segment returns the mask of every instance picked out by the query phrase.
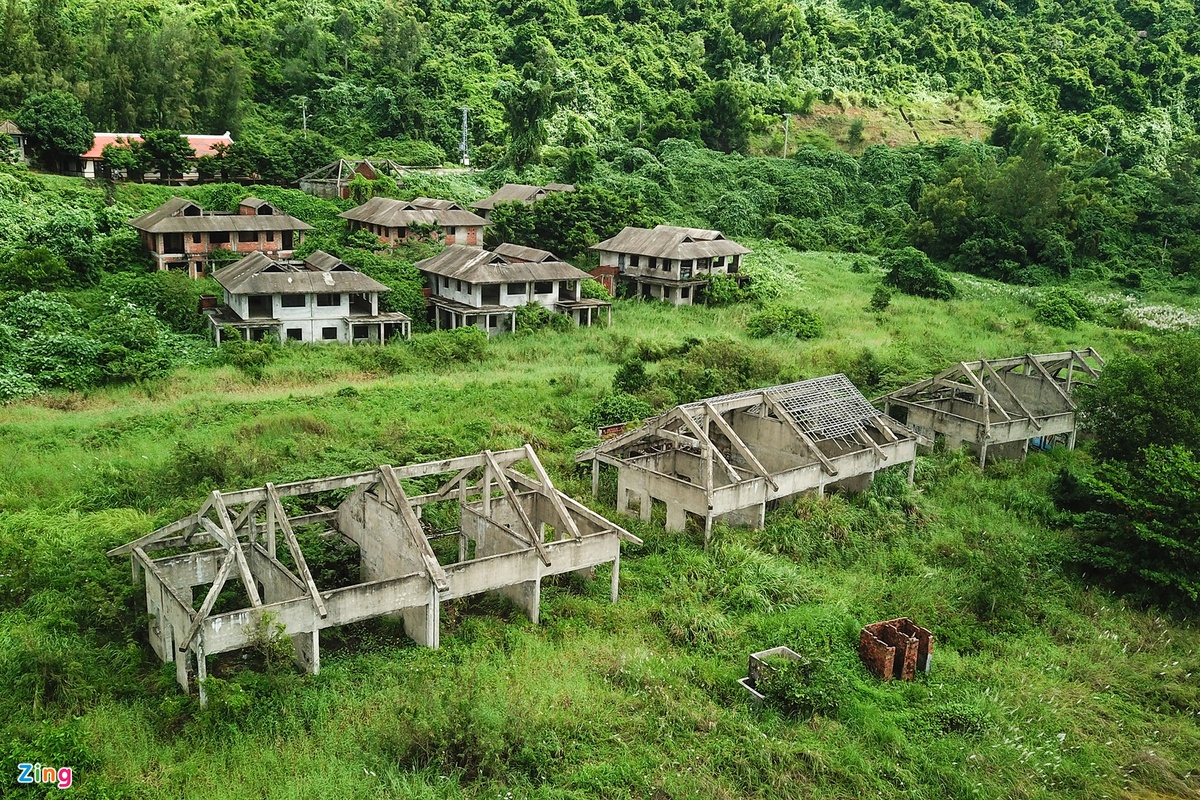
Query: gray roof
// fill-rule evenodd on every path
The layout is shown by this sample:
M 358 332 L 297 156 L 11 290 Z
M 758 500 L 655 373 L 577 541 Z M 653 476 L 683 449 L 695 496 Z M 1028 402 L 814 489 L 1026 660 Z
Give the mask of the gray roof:
M 22 130 L 14 123 L 10 119 L 0 120 L 0 133 L 11 135 L 24 135 Z
M 544 198 L 548 194 L 554 192 L 575 192 L 575 186 L 568 184 L 557 184 L 553 183 L 542 186 L 519 184 L 506 184 L 496 191 L 493 195 L 471 204 L 471 208 L 483 210 L 491 210 L 496 205 L 503 202 L 520 202 L 528 204 Z
M 448 200 L 417 198 L 411 201 L 404 201 L 381 197 L 375 197 L 363 204 L 338 215 L 339 217 L 363 223 L 399 228 L 418 225 L 459 226 L 479 226 L 490 225 L 488 221 Z
M 247 197 L 240 201 L 239 206 L 243 206 L 257 209 L 266 206 L 273 208 L 275 207 L 267 201 L 260 198 L 252 197 Z
M 659 225 L 652 229 L 626 227 L 616 236 L 592 246 L 593 250 L 672 258 L 685 260 L 721 256 L 746 254 L 751 251 L 736 242 L 726 239 L 720 231 Z
M 518 261 L 535 262 L 560 261 L 557 257 L 549 251 L 508 243 L 504 243 L 497 246 L 493 252 L 504 257 L 509 262 Z
M 219 213 L 204 212 L 199 204 L 185 198 L 173 197 L 159 207 L 126 223 L 139 230 L 150 233 L 229 232 L 254 231 L 311 230 L 312 226 L 292 216 L 284 214 L 258 215 Z M 184 214 L 188 209 L 195 209 L 192 215 Z
M 588 278 L 588 274 L 565 262 L 553 261 L 540 262 L 510 261 L 501 255 L 474 247 L 455 245 L 448 247 L 436 256 L 417 262 L 416 266 L 420 271 L 478 284 L 559 280 L 580 280 Z
M 366 292 L 390 292 L 387 287 L 364 274 L 354 270 L 330 254 L 318 250 L 302 261 L 275 261 L 258 250 L 215 273 L 215 280 L 231 294 L 288 294 Z

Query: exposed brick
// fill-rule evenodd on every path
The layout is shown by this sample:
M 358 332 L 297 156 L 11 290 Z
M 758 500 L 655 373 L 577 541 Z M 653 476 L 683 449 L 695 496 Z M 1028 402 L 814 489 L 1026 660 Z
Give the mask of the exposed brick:
M 912 680 L 917 671 L 928 672 L 930 668 L 933 640 L 931 632 L 917 625 L 906 617 L 865 625 L 860 634 L 859 655 L 868 668 L 885 682 L 893 679 Z

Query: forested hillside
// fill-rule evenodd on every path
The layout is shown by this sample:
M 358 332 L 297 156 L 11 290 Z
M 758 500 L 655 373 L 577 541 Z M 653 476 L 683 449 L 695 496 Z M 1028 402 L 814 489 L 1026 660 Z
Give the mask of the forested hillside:
M 1200 20 L 1194 0 L 947 2 L 940 0 L 529 0 L 285 0 L 0 0 L 0 114 L 34 135 L 35 164 L 19 165 L 0 141 L 0 797 L 57 795 L 52 785 L 15 786 L 18 763 L 73 769 L 73 792 L 91 798 L 764 798 L 1200 798 L 1200 456 Z M 207 707 L 179 689 L 148 643 L 145 592 L 105 551 L 194 512 L 211 493 L 521 446 L 529 443 L 560 489 L 644 539 L 622 551 L 619 602 L 610 603 L 608 574 L 546 578 L 537 626 L 508 600 L 487 594 L 443 604 L 440 650 L 415 646 L 398 620 L 380 619 L 323 631 L 319 675 L 293 670 L 285 638 L 267 628 L 255 648 L 210 658 Z M 1091 348 L 1108 361 L 1094 387 L 1076 373 L 1082 445 L 985 465 L 967 450 L 937 450 L 877 474 L 869 491 L 782 501 L 758 531 L 718 524 L 708 550 L 698 528 L 668 533 L 657 509 L 648 522 L 615 514 L 611 475 L 596 498 L 574 455 L 598 442 L 596 430 L 711 396 L 843 372 L 869 398 L 927 378 L 960 361 Z M 590 246 L 632 224 L 717 227 L 753 250 L 742 267 L 749 286 L 714 278 L 703 306 L 613 298 L 612 328 L 574 329 L 524 307 L 516 335 L 429 330 L 417 261 L 440 250 L 437 241 L 382 248 L 336 215 L 371 196 L 447 198 L 466 205 L 513 181 L 578 185 L 532 205 L 498 205 L 485 240 L 543 247 L 586 269 L 597 263 Z M 215 348 L 197 301 L 218 284 L 154 270 L 128 222 L 177 194 L 226 213 L 251 194 L 313 226 L 298 254 L 321 248 L 390 287 L 380 306 L 414 316 L 414 338 L 368 347 L 231 340 Z M 232 133 L 236 144 L 201 163 L 198 186 L 83 179 L 54 174 L 94 130 L 153 132 L 167 146 L 184 132 Z M 905 615 L 935 632 L 933 672 L 912 682 L 879 683 L 856 656 L 862 625 Z M 382 155 L 410 165 L 455 165 L 464 106 L 473 170 L 445 169 L 353 183 L 351 200 L 319 199 L 294 189 L 296 177 L 341 155 Z M 748 654 L 786 643 L 807 659 L 757 707 L 739 685 Z M 357 580 L 358 552 L 310 527 L 297 530 L 318 582 Z

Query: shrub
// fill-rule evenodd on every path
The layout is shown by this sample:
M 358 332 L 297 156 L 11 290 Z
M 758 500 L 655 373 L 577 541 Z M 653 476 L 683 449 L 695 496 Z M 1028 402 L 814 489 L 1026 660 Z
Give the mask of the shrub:
M 611 296 L 602 283 L 592 279 L 585 279 L 580 286 L 580 295 L 582 299 L 611 300 Z
M 414 336 L 410 344 L 417 355 L 432 364 L 481 362 L 486 355 L 487 335 L 484 331 L 476 327 L 470 326 L 447 331 L 438 331 Z
M 957 295 L 956 287 L 942 271 L 932 264 L 927 255 L 913 247 L 906 247 L 899 250 L 890 251 L 881 256 L 880 262 L 886 271 L 884 282 L 907 294 L 934 299 L 950 299 Z
M 799 661 L 781 658 L 773 658 L 766 661 L 756 689 L 765 696 L 768 703 L 786 714 L 807 718 L 819 713 L 828 714 L 836 712 L 850 688 L 849 679 L 836 665 L 822 658 L 815 658 Z
M 815 312 L 798 306 L 787 304 L 773 304 L 750 316 L 747 322 L 747 329 L 751 336 L 758 338 L 779 334 L 805 339 L 815 338 L 821 335 L 823 328 L 823 321 Z
M 892 292 L 882 285 L 875 288 L 870 301 L 870 309 L 876 312 L 883 312 L 889 307 L 892 296 Z
M 573 327 L 572 320 L 566 315 L 556 313 L 535 302 L 531 302 L 517 308 L 517 333 L 541 330 L 547 328 L 561 332 L 569 330 Z
M 1073 329 L 1079 323 L 1080 319 L 1072 305 L 1064 298 L 1057 294 L 1050 294 L 1042 299 L 1034 308 L 1034 317 L 1038 322 L 1046 325 L 1068 329 Z
M 263 378 L 266 366 L 270 364 L 276 356 L 278 349 L 276 344 L 270 341 L 253 342 L 245 341 L 239 331 L 227 326 L 222 329 L 222 341 L 218 351 L 218 357 L 221 362 L 234 367 L 256 382 Z
M 712 276 L 705 290 L 705 303 L 712 306 L 728 305 L 739 302 L 743 299 L 743 293 L 736 280 L 728 275 L 717 274 Z
M 624 422 L 639 421 L 653 415 L 654 409 L 647 403 L 640 399 L 624 393 L 614 393 L 603 398 L 588 414 L 586 422 L 589 426 L 595 428 Z
M 639 359 L 630 359 L 620 365 L 613 378 L 613 388 L 618 392 L 626 394 L 635 394 L 650 384 L 650 379 L 646 372 L 644 362 Z

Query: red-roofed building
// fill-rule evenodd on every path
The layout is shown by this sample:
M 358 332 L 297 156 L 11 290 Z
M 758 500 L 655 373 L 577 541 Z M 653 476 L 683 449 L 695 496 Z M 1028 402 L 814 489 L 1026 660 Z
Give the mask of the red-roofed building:
M 133 141 L 141 141 L 141 135 L 134 133 L 112 133 L 96 132 L 94 136 L 93 145 L 89 150 L 79 156 L 74 173 L 86 178 L 93 179 L 100 175 L 100 165 L 103 159 L 103 149 L 110 144 L 118 144 Z M 228 131 L 221 135 L 209 135 L 183 134 L 198 157 L 217 154 L 216 146 L 221 145 L 227 147 L 234 143 Z

